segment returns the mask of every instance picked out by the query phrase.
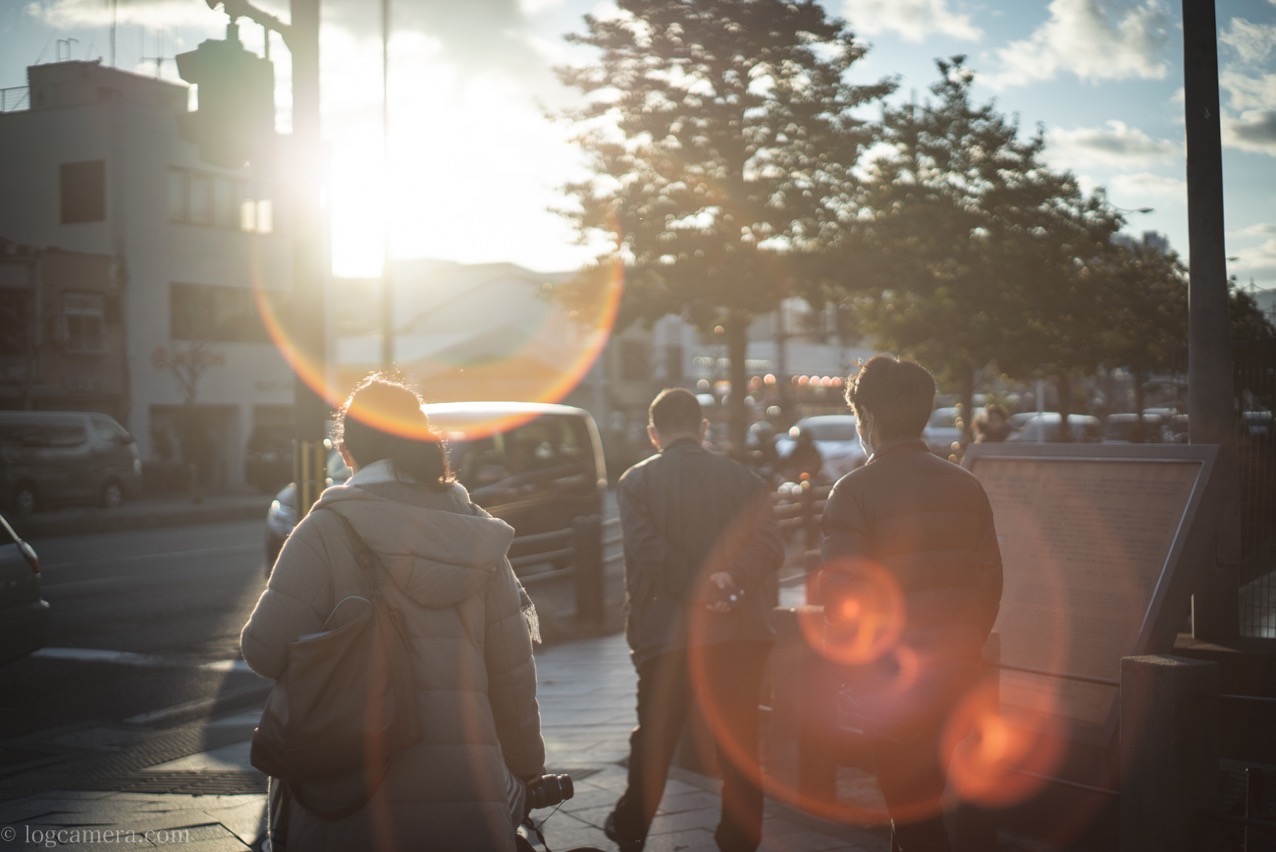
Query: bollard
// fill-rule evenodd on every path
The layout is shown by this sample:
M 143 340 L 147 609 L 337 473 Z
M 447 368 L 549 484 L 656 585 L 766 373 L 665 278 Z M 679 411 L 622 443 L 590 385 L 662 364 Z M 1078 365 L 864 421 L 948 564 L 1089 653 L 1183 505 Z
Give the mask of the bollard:
M 1156 849 L 1160 852 L 1193 852 L 1204 848 L 1206 833 L 1197 814 L 1210 804 L 1219 765 L 1219 716 L 1217 699 L 1220 677 L 1218 664 L 1162 655 L 1125 657 L 1121 660 L 1120 738 L 1121 793 L 1119 849 L 1125 852 Z
M 591 624 L 601 623 L 603 619 L 604 599 L 601 530 L 601 518 L 596 515 L 575 517 L 572 521 L 574 564 L 576 591 L 576 612 L 578 620 Z
M 823 608 L 805 606 L 796 608 L 778 607 L 772 610 L 772 622 L 777 635 L 771 658 L 771 709 L 765 760 L 768 774 L 777 787 L 798 803 L 834 803 L 836 798 L 837 756 L 834 750 L 834 693 L 828 663 L 807 643 L 798 619 L 818 617 Z
M 804 473 L 801 485 L 801 513 L 803 533 L 803 542 L 806 554 L 818 550 L 821 543 L 821 533 L 815 507 L 814 482 Z

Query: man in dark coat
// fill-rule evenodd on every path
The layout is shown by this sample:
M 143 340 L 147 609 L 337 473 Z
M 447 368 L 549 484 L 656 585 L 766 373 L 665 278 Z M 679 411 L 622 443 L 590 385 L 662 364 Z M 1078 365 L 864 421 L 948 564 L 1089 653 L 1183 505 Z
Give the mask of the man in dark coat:
M 756 850 L 761 838 L 762 795 L 758 765 L 759 690 L 773 635 L 766 618 L 774 595 L 774 577 L 785 555 L 765 483 L 745 466 L 703 446 L 708 424 L 694 395 L 680 388 L 662 391 L 650 405 L 648 435 L 659 453 L 630 468 L 619 480 L 618 495 L 624 545 L 628 613 L 626 631 L 637 676 L 637 726 L 631 733 L 628 786 L 605 825 L 606 834 L 625 852 L 641 849 L 663 793 L 669 766 L 693 703 L 707 718 L 714 733 L 722 779 L 722 814 L 714 836 L 720 850 Z
M 892 823 L 892 849 L 907 852 L 947 852 L 951 848 L 940 807 L 952 734 L 945 736 L 949 716 L 978 680 L 982 648 L 997 616 L 1002 587 L 1002 566 L 990 504 L 981 483 L 966 470 L 929 452 L 921 436 L 934 404 L 935 383 L 930 373 L 915 363 L 877 355 L 850 379 L 846 396 L 857 418 L 860 438 L 870 456 L 868 463 L 838 480 L 824 508 L 821 587 L 829 641 L 866 651 L 843 670 L 849 726 L 863 730 L 871 740 L 879 783 Z

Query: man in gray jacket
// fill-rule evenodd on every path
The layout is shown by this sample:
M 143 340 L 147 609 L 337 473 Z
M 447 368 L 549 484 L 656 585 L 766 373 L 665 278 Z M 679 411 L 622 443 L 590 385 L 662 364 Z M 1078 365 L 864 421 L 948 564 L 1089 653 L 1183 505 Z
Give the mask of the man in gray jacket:
M 932 375 L 917 363 L 876 355 L 851 378 L 846 396 L 855 414 L 860 438 L 870 456 L 867 463 L 838 480 L 824 508 L 821 586 L 831 643 L 876 633 L 875 641 L 843 671 L 848 698 L 845 721 L 869 735 L 879 783 L 892 824 L 892 849 L 907 852 L 948 852 L 952 849 L 943 818 L 950 716 L 981 674 L 981 649 L 996 620 L 1002 589 L 1002 566 L 990 503 L 979 480 L 963 468 L 931 453 L 921 436 L 933 408 L 936 387 Z
M 758 707 L 762 674 L 774 636 L 766 619 L 774 595 L 774 575 L 785 555 L 765 483 L 745 466 L 703 446 L 707 425 L 696 397 L 685 389 L 666 389 L 650 404 L 648 434 L 659 453 L 632 467 L 620 478 L 618 496 L 624 543 L 628 611 L 626 632 L 637 674 L 637 725 L 631 734 L 628 787 L 606 821 L 605 832 L 625 852 L 641 849 L 664 789 L 668 769 L 693 701 L 714 732 L 722 779 L 722 814 L 714 837 L 720 850 L 755 850 L 760 843 L 762 802 L 758 762 Z

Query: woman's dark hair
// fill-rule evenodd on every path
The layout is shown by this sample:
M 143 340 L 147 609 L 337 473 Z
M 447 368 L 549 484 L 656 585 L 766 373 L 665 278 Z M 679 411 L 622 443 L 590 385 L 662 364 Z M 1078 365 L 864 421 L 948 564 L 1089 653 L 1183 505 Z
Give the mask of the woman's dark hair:
M 382 373 L 372 373 L 356 386 L 339 411 L 336 424 L 336 438 L 362 467 L 382 459 L 391 460 L 396 476 L 405 475 L 420 483 L 439 488 L 447 487 L 454 479 L 448 460 L 446 445 L 441 435 L 434 431 L 421 407 L 422 401 L 419 395 L 400 380 Z
M 926 369 L 913 362 L 899 360 L 890 356 L 879 355 L 870 358 L 848 382 L 846 398 L 857 417 L 863 418 L 865 412 L 872 414 L 875 428 L 882 438 L 891 439 L 901 438 L 910 439 L 920 437 L 928 421 L 933 408 L 936 386 L 934 379 Z

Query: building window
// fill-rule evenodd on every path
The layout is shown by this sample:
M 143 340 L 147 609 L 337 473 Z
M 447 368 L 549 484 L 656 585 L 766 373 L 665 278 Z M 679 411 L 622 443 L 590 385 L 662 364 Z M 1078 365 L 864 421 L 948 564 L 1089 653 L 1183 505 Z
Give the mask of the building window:
M 666 384 L 670 386 L 681 384 L 683 376 L 684 348 L 679 344 L 667 344 L 665 348 L 665 358 L 664 371 Z
M 620 380 L 625 381 L 637 381 L 650 380 L 652 376 L 650 364 L 650 351 L 645 341 L 627 340 L 622 340 L 620 351 Z
M 61 224 L 74 224 L 106 221 L 105 165 L 103 159 L 60 164 Z
M 248 180 L 191 169 L 173 168 L 169 170 L 168 189 L 168 209 L 170 221 L 181 223 L 216 227 L 249 233 L 268 234 L 273 232 L 272 204 L 262 187 Z
M 79 353 L 102 353 L 105 349 L 103 332 L 105 308 L 105 297 L 101 293 L 67 292 L 63 294 L 63 309 L 67 334 L 65 351 Z
M 268 343 L 270 338 L 260 313 L 254 291 L 248 288 L 203 284 L 173 283 L 170 287 L 170 335 L 173 340 L 240 343 Z M 278 314 L 285 310 L 280 303 L 283 294 L 273 292 L 262 296 L 273 301 L 272 310 Z
M 209 175 L 200 173 L 193 173 L 190 178 L 188 221 L 193 224 L 204 225 L 212 224 L 212 182 Z
M 28 350 L 30 335 L 31 316 L 30 311 L 30 292 L 22 289 L 4 288 L 0 297 L 0 356 L 14 356 L 25 357 L 30 354 Z

